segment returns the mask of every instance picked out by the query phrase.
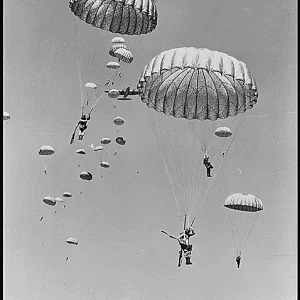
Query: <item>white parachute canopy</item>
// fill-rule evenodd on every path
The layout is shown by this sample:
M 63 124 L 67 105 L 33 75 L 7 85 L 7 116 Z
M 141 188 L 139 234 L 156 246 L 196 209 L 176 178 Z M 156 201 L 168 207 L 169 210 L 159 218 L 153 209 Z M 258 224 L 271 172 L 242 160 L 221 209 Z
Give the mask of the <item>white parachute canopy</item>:
M 54 198 L 49 196 L 46 196 L 43 200 L 43 202 L 47 204 L 47 205 L 54 206 L 55 206 L 56 202 Z
M 64 202 L 62 198 L 58 197 L 56 197 L 55 200 L 57 202 Z
M 218 127 L 215 131 L 215 135 L 219 137 L 230 137 L 232 134 L 231 130 L 229 129 L 231 128 L 225 127 Z
M 51 146 L 45 145 L 41 147 L 39 151 L 39 155 L 53 155 L 54 153 L 54 148 Z
M 3 120 L 9 120 L 10 118 L 10 117 L 9 113 L 5 112 L 3 112 Z
M 76 238 L 71 237 L 69 238 L 65 241 L 69 244 L 78 245 L 78 242 Z
M 78 154 L 86 154 L 85 150 L 83 149 L 79 149 L 75 152 Z
M 72 197 L 72 194 L 68 192 L 64 192 L 63 195 L 63 197 Z

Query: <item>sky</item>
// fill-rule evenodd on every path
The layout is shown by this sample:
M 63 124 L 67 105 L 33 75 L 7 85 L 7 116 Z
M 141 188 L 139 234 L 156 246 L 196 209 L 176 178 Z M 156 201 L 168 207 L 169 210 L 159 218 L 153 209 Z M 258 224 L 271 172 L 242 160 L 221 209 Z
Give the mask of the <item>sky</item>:
M 95 107 L 84 141 L 69 145 L 71 135 L 80 115 L 80 80 L 88 73 L 87 81 L 94 82 L 100 87 L 98 93 L 111 73 L 105 66 L 112 59 L 108 54 L 114 34 L 102 30 L 92 29 L 74 16 L 69 9 L 67 0 L 5 0 L 4 5 L 4 90 L 3 111 L 9 112 L 11 119 L 3 123 L 4 175 L 4 299 L 9 300 L 68 300 L 151 300 L 201 299 L 222 300 L 288 300 L 297 298 L 296 277 L 297 253 L 297 187 L 296 64 L 296 17 L 297 1 L 285 0 L 219 1 L 215 0 L 187 1 L 172 0 L 157 0 L 158 18 L 157 28 L 148 35 L 124 37 L 134 56 L 134 62 L 125 66 L 115 87 L 136 86 L 144 66 L 157 54 L 168 49 L 190 46 L 224 52 L 246 63 L 256 79 L 259 95 L 257 104 L 245 116 L 224 163 L 221 166 L 201 206 L 196 204 L 194 211 L 196 235 L 193 239 L 192 266 L 177 267 L 179 244 L 159 232 L 163 229 L 176 236 L 182 228 L 166 171 L 161 159 L 161 153 L 149 117 L 148 108 L 136 95 L 131 101 L 121 102 L 114 108 L 109 98 L 103 96 Z M 228 195 L 238 192 L 250 193 L 262 200 L 264 207 L 243 250 L 241 269 L 236 269 L 234 240 L 223 204 Z M 98 145 L 103 137 L 110 137 L 112 142 L 102 156 L 111 164 L 109 169 L 99 167 L 99 155 L 88 146 L 92 144 Z M 53 207 L 48 206 L 42 201 L 45 196 L 60 197 L 67 191 L 74 195 Z M 37 152 L 42 145 L 54 146 L 55 154 L 51 157 L 40 157 Z M 125 123 L 118 133 L 112 121 L 115 116 L 123 116 Z M 93 181 L 83 181 L 78 176 L 83 170 L 93 173 Z M 114 138 L 120 134 L 126 138 L 126 146 L 115 145 Z M 80 242 L 77 246 L 66 244 L 68 237 L 74 237 Z M 80 156 L 74 152 L 83 147 L 88 154 Z M 46 176 L 43 168 L 48 162 Z

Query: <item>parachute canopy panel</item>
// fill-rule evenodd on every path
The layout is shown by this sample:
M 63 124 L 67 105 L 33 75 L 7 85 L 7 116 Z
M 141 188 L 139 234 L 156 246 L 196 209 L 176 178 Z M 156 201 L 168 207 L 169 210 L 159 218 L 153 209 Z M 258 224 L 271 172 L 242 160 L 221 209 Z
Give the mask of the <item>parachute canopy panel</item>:
M 39 155 L 50 155 L 54 154 L 54 148 L 51 146 L 49 146 L 45 145 L 41 147 L 39 151 Z
M 237 193 L 230 195 L 225 201 L 224 207 L 235 210 L 250 212 L 255 212 L 263 210 L 263 205 L 262 201 L 255 196 L 250 194 L 242 193 Z
M 98 28 L 115 33 L 131 35 L 140 35 L 149 33 L 155 29 L 157 24 L 157 9 L 153 0 L 108 0 L 104 1 L 94 0 L 69 0 L 69 6 L 74 15 L 78 17 L 86 23 Z

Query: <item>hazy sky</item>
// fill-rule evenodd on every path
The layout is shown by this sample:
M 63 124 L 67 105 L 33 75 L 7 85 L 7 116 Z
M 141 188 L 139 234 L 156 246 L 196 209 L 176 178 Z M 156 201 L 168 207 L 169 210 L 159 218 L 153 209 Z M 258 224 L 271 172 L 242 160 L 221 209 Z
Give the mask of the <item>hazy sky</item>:
M 202 205 L 194 210 L 196 235 L 193 239 L 193 265 L 177 268 L 178 244 L 159 232 L 165 230 L 175 235 L 179 233 L 181 227 L 171 189 L 145 105 L 136 97 L 130 102 L 120 103 L 115 110 L 107 97 L 102 97 L 95 109 L 83 142 L 69 146 L 70 135 L 80 115 L 80 88 L 76 53 L 80 48 L 82 69 L 92 66 L 88 80 L 101 86 L 111 74 L 105 65 L 112 58 L 107 54 L 114 34 L 102 30 L 92 29 L 74 16 L 69 9 L 67 0 L 6 0 L 4 4 L 4 99 L 3 110 L 10 113 L 11 119 L 4 123 L 4 219 L 5 300 L 141 300 L 209 299 L 214 300 L 283 300 L 296 299 L 296 226 L 297 222 L 296 203 L 296 98 L 296 1 L 278 0 L 227 1 L 213 0 L 158 0 L 158 26 L 152 33 L 143 36 L 124 37 L 134 56 L 134 62 L 124 68 L 123 75 L 116 87 L 135 86 L 144 66 L 156 55 L 165 50 L 186 46 L 201 47 L 224 52 L 246 63 L 256 78 L 259 96 L 257 105 L 247 113 L 231 148 L 226 161 L 221 167 Z M 243 252 L 241 268 L 236 268 L 234 242 L 223 204 L 227 196 L 236 192 L 252 193 L 263 201 L 264 206 Z M 117 133 L 112 121 L 116 115 L 121 115 L 126 121 L 120 132 L 127 140 L 126 146 L 122 147 L 112 143 L 105 154 L 112 167 L 104 170 L 99 165 L 99 157 L 88 147 L 91 143 L 98 144 L 103 137 L 115 138 Z M 43 171 L 47 160 L 37 154 L 41 145 L 52 145 L 56 151 L 49 164 L 47 177 Z M 61 197 L 66 190 L 74 195 L 53 207 L 45 205 L 42 200 L 46 196 Z M 91 182 L 84 182 L 79 177 L 80 171 L 89 171 L 95 176 Z M 73 246 L 65 242 L 68 237 L 78 238 L 79 246 Z M 78 148 L 84 148 L 88 155 L 80 156 L 75 153 Z M 82 44 L 76 47 L 75 31 Z

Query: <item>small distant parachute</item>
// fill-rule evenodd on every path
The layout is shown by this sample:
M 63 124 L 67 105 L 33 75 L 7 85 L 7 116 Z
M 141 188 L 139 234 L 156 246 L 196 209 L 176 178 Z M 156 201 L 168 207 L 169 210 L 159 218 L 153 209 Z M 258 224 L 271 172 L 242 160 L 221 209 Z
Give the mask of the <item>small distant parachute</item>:
M 97 85 L 93 83 L 86 83 L 85 86 L 86 88 L 97 89 Z
M 119 126 L 123 125 L 125 121 L 124 120 L 124 119 L 120 117 L 116 117 L 114 120 L 114 124 L 118 126 Z
M 231 194 L 225 201 L 224 207 L 225 205 L 225 207 L 230 209 L 249 212 L 256 212 L 262 210 L 263 210 L 263 206 L 262 201 L 255 196 L 250 194 L 242 193 Z
M 5 112 L 3 112 L 3 122 L 5 120 L 9 120 L 10 118 L 10 117 L 9 113 Z
M 88 180 L 88 181 L 92 180 L 92 174 L 89 172 L 83 172 L 80 174 L 80 178 L 84 180 Z
M 64 202 L 62 198 L 58 197 L 56 197 L 55 200 L 57 202 Z
M 119 91 L 115 89 L 113 89 L 108 92 L 108 97 L 114 99 L 118 97 L 119 97 Z
M 121 37 L 115 37 L 111 40 L 112 44 L 120 44 L 125 43 L 125 39 Z
M 68 192 L 64 192 L 63 195 L 63 197 L 72 197 L 72 194 Z
M 39 151 L 39 155 L 50 155 L 54 154 L 54 148 L 50 146 L 45 145 L 41 147 Z
M 43 215 L 40 219 L 41 222 L 43 219 Z
M 117 62 L 108 62 L 106 66 L 107 68 L 112 69 L 116 69 L 120 68 L 120 64 Z
M 124 62 L 127 63 L 131 63 L 133 60 L 133 56 L 131 52 L 127 49 L 120 48 L 118 49 L 114 52 L 114 56 L 118 58 L 119 60 Z
M 101 140 L 101 144 L 108 144 L 112 141 L 108 138 L 104 138 Z
M 108 54 L 109 52 L 109 55 L 113 57 L 118 57 L 115 55 L 115 51 L 119 49 L 123 49 L 128 50 L 127 46 L 124 44 L 116 44 L 114 45 L 110 48 Z
M 69 244 L 78 245 L 78 242 L 76 238 L 73 238 L 71 237 L 69 238 L 65 241 Z
M 86 154 L 85 150 L 83 149 L 78 149 L 76 152 L 76 153 L 81 154 Z
M 43 200 L 43 202 L 47 204 L 47 205 L 54 206 L 55 206 L 56 202 L 54 198 L 49 196 L 46 196 Z
M 138 35 L 150 33 L 152 31 L 156 28 L 158 15 L 155 1 L 151 0 L 140 0 L 136 1 L 128 0 L 109 0 L 105 1 L 91 0 L 88 1 L 84 0 L 69 0 L 69 7 L 75 16 L 94 27 L 114 33 L 117 33 L 131 35 Z
M 215 130 L 215 135 L 219 137 L 230 137 L 232 134 L 231 130 L 229 129 L 231 128 L 225 127 L 220 127 Z
M 95 151 L 99 151 L 103 150 L 103 147 L 101 146 L 96 146 L 96 148 L 95 146 L 93 150 Z
M 102 162 L 100 163 L 101 167 L 105 168 L 109 168 L 111 166 L 106 162 Z
M 117 137 L 115 141 L 117 142 L 115 143 L 118 143 L 120 145 L 125 145 L 126 142 L 123 137 Z

